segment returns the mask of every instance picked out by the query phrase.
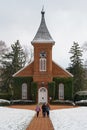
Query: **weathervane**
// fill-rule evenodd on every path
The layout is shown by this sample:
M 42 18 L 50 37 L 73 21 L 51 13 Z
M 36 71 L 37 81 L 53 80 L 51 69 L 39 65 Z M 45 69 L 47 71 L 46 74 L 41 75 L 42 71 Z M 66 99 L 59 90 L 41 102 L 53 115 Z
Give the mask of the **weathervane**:
M 43 4 L 41 13 L 44 14 L 45 13 L 44 9 L 44 5 Z
M 42 7 L 42 12 L 44 12 L 44 4 Z

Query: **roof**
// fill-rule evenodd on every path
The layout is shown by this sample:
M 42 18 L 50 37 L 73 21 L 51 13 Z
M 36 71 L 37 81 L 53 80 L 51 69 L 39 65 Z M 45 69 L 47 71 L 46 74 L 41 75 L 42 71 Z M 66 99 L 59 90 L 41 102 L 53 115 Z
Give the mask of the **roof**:
M 52 62 L 54 65 L 52 65 L 52 70 L 53 71 L 52 74 L 53 74 L 53 77 L 73 77 L 73 75 L 69 72 L 67 70 L 60 66 L 60 65 L 53 61 Z M 54 66 L 55 65 L 55 66 Z
M 41 11 L 42 17 L 41 22 L 38 30 L 34 38 L 31 43 L 33 44 L 36 43 L 53 43 L 54 44 L 55 43 L 50 34 L 48 30 L 46 25 L 44 16 L 45 12 L 43 10 Z
M 22 68 L 14 74 L 13 73 L 13 77 L 22 77 L 33 76 L 33 65 L 34 61 L 33 61 L 27 65 L 26 66 Z
M 55 77 L 68 77 L 66 78 L 70 77 L 73 77 L 73 75 L 66 70 L 64 69 L 53 61 L 52 62 L 52 76 Z M 32 61 L 32 62 L 23 68 L 21 69 L 12 76 L 15 77 L 23 77 L 34 76 L 34 70 L 33 69 L 34 65 L 34 61 Z

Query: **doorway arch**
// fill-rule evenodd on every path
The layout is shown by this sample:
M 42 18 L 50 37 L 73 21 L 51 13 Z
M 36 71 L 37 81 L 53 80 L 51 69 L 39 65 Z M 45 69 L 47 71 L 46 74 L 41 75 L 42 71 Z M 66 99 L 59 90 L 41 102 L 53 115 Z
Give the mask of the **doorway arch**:
M 38 91 L 38 103 L 43 103 L 47 102 L 47 89 L 45 87 L 41 87 Z

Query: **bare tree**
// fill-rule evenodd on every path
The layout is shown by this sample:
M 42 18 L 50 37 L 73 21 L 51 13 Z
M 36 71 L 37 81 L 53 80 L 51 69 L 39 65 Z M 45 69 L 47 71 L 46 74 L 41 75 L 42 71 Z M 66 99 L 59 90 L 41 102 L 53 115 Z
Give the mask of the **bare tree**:
M 82 47 L 83 51 L 87 52 L 87 41 L 85 41 Z
M 5 52 L 7 49 L 5 42 L 1 40 L 0 43 L 0 57 L 4 52 L 5 54 Z
M 28 46 L 24 46 L 24 50 L 26 58 L 26 64 L 28 64 L 32 62 L 34 57 L 34 53 L 33 48 L 29 46 L 28 48 Z
M 0 43 L 0 67 L 1 65 L 2 56 L 8 52 L 9 48 L 7 47 L 5 42 L 1 40 Z
M 87 41 L 85 41 L 82 47 L 84 53 L 87 53 Z M 84 67 L 87 68 L 87 58 L 86 58 L 84 63 Z

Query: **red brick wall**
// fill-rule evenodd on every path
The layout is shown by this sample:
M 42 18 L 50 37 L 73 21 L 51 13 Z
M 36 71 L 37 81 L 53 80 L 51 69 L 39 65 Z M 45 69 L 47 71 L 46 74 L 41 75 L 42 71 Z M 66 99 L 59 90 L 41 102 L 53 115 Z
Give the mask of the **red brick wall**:
M 53 61 L 52 63 L 52 73 L 53 77 L 71 77 L 72 76 L 69 72 L 65 70 L 61 67 L 55 63 Z
M 20 70 L 15 74 L 15 77 L 20 77 L 29 76 L 33 76 L 33 72 L 34 74 L 33 70 L 34 62 L 32 62 L 32 63 Z
M 52 80 L 52 44 L 48 43 L 37 43 L 36 45 L 36 43 L 32 46 L 34 46 L 34 74 L 33 78 L 34 76 L 34 81 L 37 82 L 44 82 L 42 81 L 47 82 L 51 82 Z M 46 53 L 47 64 L 47 68 L 46 72 L 40 72 L 39 67 L 39 63 L 40 53 L 41 51 L 45 51 Z

